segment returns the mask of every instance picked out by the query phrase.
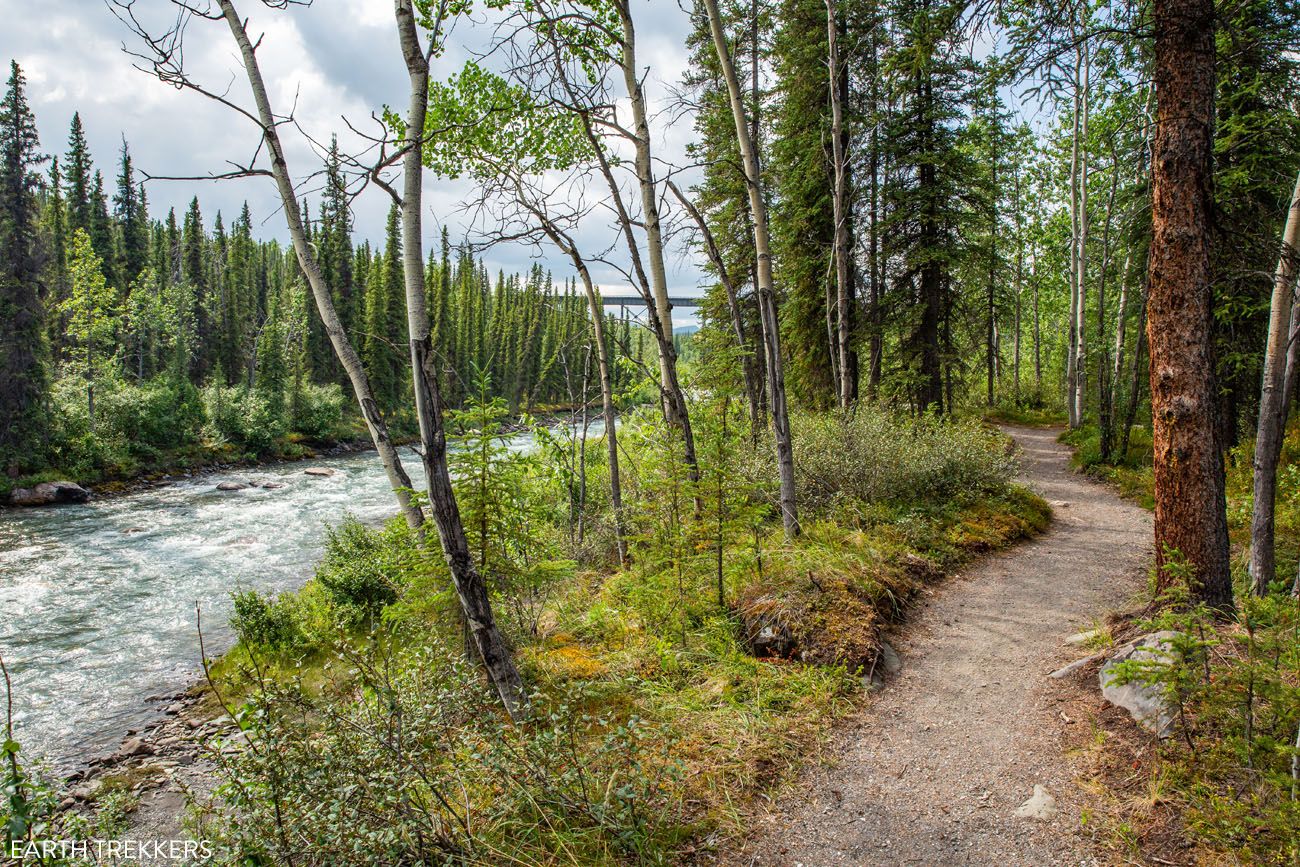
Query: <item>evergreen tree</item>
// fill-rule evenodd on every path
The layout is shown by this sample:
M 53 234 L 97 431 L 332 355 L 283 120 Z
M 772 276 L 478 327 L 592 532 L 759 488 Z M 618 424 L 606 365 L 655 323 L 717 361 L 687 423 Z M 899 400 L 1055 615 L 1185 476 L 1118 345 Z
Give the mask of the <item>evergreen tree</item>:
M 90 233 L 93 221 L 92 180 L 93 166 L 79 113 L 74 113 L 69 136 L 68 151 L 64 166 L 69 236 L 78 228 Z
M 772 218 L 774 254 L 778 279 L 786 292 L 782 305 L 782 325 L 787 361 L 787 382 L 793 396 L 807 404 L 823 407 L 833 404 L 837 387 L 832 359 L 832 308 L 834 272 L 831 267 L 835 230 L 832 205 L 833 179 L 828 151 L 831 127 L 827 77 L 827 29 L 825 0 L 782 0 L 773 48 L 780 99 L 774 107 L 770 169 L 776 194 Z
M 14 473 L 38 466 L 43 448 L 46 391 L 48 387 L 44 333 L 43 284 L 43 253 L 37 222 L 36 192 L 40 181 L 37 169 L 42 160 L 35 120 L 27 100 L 23 73 L 16 62 L 11 62 L 10 74 L 0 112 L 0 468 Z
M 113 224 L 109 210 L 109 204 L 102 173 L 95 171 L 91 195 L 91 205 L 90 226 L 88 234 L 96 256 L 100 261 L 105 278 L 111 286 L 119 286 L 119 275 L 115 266 L 117 260 Z
M 132 161 L 127 143 L 123 141 L 121 151 L 116 193 L 113 199 L 114 215 L 120 234 L 120 247 L 118 251 L 116 272 L 125 285 L 137 278 L 147 265 L 149 240 L 146 209 L 142 200 L 142 190 L 136 186 Z

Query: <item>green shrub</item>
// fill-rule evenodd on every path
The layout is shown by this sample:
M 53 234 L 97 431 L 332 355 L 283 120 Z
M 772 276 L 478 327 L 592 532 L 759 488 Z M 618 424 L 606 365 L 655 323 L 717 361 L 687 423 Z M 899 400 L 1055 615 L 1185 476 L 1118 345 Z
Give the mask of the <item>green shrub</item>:
M 275 441 L 287 433 L 285 419 L 273 410 L 272 403 L 261 393 L 243 386 L 229 387 L 210 382 L 202 391 L 203 403 L 206 417 L 205 436 L 216 442 L 229 442 L 259 453 L 269 451 Z
M 1163 742 L 1152 772 L 1185 811 L 1185 823 L 1191 836 L 1230 854 L 1233 863 L 1294 864 L 1300 839 L 1300 803 L 1296 799 L 1296 770 L 1300 746 L 1300 644 L 1295 639 L 1300 626 L 1300 603 L 1282 591 L 1260 598 L 1249 593 L 1245 574 L 1238 575 L 1238 610 L 1229 621 L 1203 604 L 1190 604 L 1193 570 L 1173 551 L 1166 567 L 1174 583 L 1160 602 L 1166 603 L 1156 616 L 1139 624 L 1143 631 L 1172 630 L 1169 655 L 1144 663 L 1123 663 L 1115 682 L 1141 682 L 1161 687 L 1175 711 L 1174 736 Z
M 474 666 L 437 645 L 392 658 L 360 655 L 353 659 L 365 688 L 349 692 L 349 699 L 317 700 L 292 689 L 269 688 L 254 698 L 246 732 L 261 747 L 222 765 L 221 812 L 208 828 L 221 864 L 274 863 L 341 864 L 552 864 L 556 853 L 566 853 L 565 863 L 667 863 L 681 812 L 677 767 L 651 745 L 650 725 L 634 716 L 602 717 L 583 712 L 593 698 L 575 690 L 551 700 L 535 695 L 533 720 L 518 726 L 506 719 Z
M 290 597 L 268 599 L 254 590 L 236 591 L 232 596 L 234 610 L 230 623 L 240 641 L 247 647 L 264 647 L 270 649 L 282 649 L 293 646 L 302 640 L 302 632 Z
M 345 400 L 342 390 L 338 384 L 331 383 L 324 385 L 305 384 L 295 395 L 291 409 L 291 425 L 294 431 L 311 440 L 326 440 L 336 437 L 342 422 Z
M 325 553 L 316 571 L 316 579 L 329 597 L 340 608 L 343 621 L 357 623 L 377 617 L 385 607 L 398 599 L 403 573 L 414 554 L 411 536 L 399 522 L 392 522 L 383 530 L 371 530 L 349 515 L 339 526 L 328 530 Z
M 794 455 L 799 494 L 803 502 L 815 508 L 825 508 L 845 498 L 866 504 L 889 503 L 930 504 L 1004 490 L 1016 467 L 999 434 L 971 420 L 947 421 L 930 416 L 909 418 L 864 405 L 851 415 L 797 413 L 792 419 Z

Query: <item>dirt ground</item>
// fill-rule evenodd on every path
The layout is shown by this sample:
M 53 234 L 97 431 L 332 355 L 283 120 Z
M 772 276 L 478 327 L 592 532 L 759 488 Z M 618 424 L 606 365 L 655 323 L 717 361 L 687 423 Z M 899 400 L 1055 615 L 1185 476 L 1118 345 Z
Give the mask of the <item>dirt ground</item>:
M 1057 430 L 1006 428 L 1019 444 L 1023 482 L 1053 504 L 1054 521 L 1042 536 L 980 563 L 937 588 L 891 639 L 903 665 L 861 713 L 846 723 L 825 752 L 831 764 L 812 769 L 757 822 L 739 850 L 728 853 L 724 862 L 734 865 L 1010 865 L 1098 864 L 1081 821 L 1084 795 L 1063 755 L 1066 745 L 1078 742 L 1079 721 L 1062 710 L 1078 700 L 1078 686 L 1046 677 L 1054 669 L 1088 652 L 1064 643 L 1068 635 L 1091 628 L 1092 618 L 1124 601 L 1143 585 L 1152 550 L 1151 515 L 1069 469 L 1069 450 L 1056 442 Z M 1015 811 L 1034 794 L 1035 784 L 1043 786 L 1056 801 L 1051 819 L 1020 818 Z

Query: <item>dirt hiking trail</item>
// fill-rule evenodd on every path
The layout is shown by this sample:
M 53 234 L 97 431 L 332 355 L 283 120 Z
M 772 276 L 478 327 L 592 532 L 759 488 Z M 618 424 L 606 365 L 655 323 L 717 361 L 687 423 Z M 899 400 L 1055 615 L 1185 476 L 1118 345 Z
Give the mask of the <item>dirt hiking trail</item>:
M 1151 515 L 1069 469 L 1069 450 L 1055 441 L 1059 430 L 1006 427 L 1020 448 L 1021 481 L 1053 504 L 1053 522 L 1043 535 L 978 563 L 938 587 L 891 638 L 903 664 L 862 711 L 844 725 L 825 750 L 833 765 L 813 769 L 753 827 L 743 847 L 725 858 L 732 865 L 1001 865 L 1096 864 L 1080 831 L 1080 794 L 1063 755 L 1060 683 L 1045 675 L 1084 652 L 1062 643 L 1069 634 L 1090 628 L 1091 618 L 1122 602 L 1143 584 L 1152 549 Z M 1016 817 L 1016 809 L 1033 795 L 1036 783 L 1056 798 L 1056 813 L 1048 820 Z

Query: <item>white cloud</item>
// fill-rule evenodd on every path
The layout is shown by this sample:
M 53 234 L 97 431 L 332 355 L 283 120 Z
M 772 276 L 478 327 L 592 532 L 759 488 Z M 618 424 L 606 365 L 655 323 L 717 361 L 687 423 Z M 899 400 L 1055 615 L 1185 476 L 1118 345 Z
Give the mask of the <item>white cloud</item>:
M 121 47 L 133 37 L 104 4 L 87 0 L 45 0 L 34 15 L 31 0 L 0 0 L 0 58 L 15 57 L 24 69 L 45 152 L 60 154 L 66 150 L 68 125 L 74 111 L 80 111 L 96 162 L 111 189 L 121 138 L 129 141 L 137 167 L 152 174 L 195 175 L 228 170 L 230 161 L 246 162 L 257 142 L 255 129 L 248 121 L 196 94 L 169 88 L 136 69 Z M 362 141 L 347 131 L 343 117 L 362 127 L 385 103 L 403 104 L 406 78 L 391 22 L 391 5 L 379 0 L 320 0 L 311 7 L 274 12 L 245 0 L 251 32 L 265 34 L 259 56 L 278 112 L 296 107 L 296 119 L 310 136 L 323 143 L 336 132 L 343 148 L 359 147 Z M 688 61 L 684 43 L 689 21 L 672 3 L 636 4 L 641 64 L 651 70 L 647 86 L 656 118 L 656 158 L 680 163 L 691 134 L 689 117 L 667 125 L 667 88 L 680 80 Z M 154 182 L 147 191 L 156 217 L 175 207 L 179 214 L 197 194 L 209 225 L 219 209 L 229 222 L 247 199 L 259 236 L 285 237 L 274 188 L 266 178 L 217 183 Z M 195 20 L 187 32 L 186 64 L 204 83 L 245 105 L 250 103 L 234 46 L 223 23 Z M 426 244 L 435 243 L 444 221 L 457 239 L 469 230 L 461 203 L 473 194 L 469 182 L 429 179 L 426 186 Z M 356 206 L 357 239 L 381 240 L 389 201 L 373 189 Z M 461 24 L 434 72 L 443 76 L 458 67 L 485 31 Z M 668 262 L 675 294 L 694 294 L 699 272 L 694 257 L 675 250 Z M 490 270 L 527 268 L 539 255 L 535 247 L 494 247 L 487 255 Z M 304 136 L 287 135 L 288 157 L 298 178 L 318 170 L 320 160 Z M 591 251 L 611 246 L 610 228 L 593 217 L 583 222 L 578 239 Z M 140 11 L 153 26 L 171 21 L 170 6 L 158 0 L 143 0 Z M 545 250 L 541 260 L 561 280 L 570 273 L 566 260 Z M 610 286 L 623 279 L 615 268 L 596 268 L 600 280 Z

